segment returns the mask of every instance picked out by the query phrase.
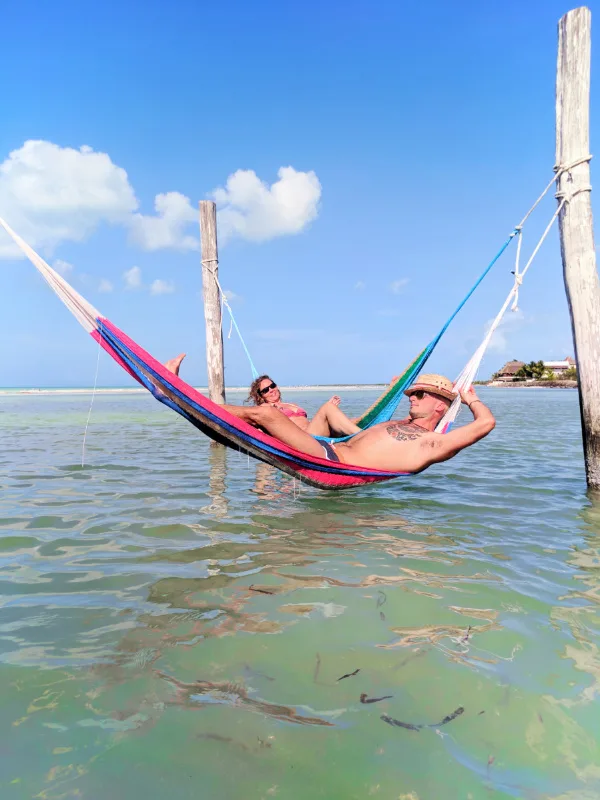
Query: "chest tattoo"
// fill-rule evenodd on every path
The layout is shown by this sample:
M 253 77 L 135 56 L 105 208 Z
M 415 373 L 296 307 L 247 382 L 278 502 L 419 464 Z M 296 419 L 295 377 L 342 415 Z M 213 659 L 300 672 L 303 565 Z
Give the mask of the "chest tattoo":
M 416 425 L 404 422 L 398 421 L 389 424 L 386 428 L 386 432 L 398 442 L 419 440 L 427 431 Z

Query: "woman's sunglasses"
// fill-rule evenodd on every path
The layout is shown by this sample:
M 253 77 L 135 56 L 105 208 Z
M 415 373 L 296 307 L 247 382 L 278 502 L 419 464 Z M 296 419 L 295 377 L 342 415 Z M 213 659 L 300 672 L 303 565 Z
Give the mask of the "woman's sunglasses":
M 266 387 L 259 389 L 259 393 L 264 396 L 265 395 L 270 391 L 277 388 L 277 384 L 273 382 L 271 384 L 266 386 Z

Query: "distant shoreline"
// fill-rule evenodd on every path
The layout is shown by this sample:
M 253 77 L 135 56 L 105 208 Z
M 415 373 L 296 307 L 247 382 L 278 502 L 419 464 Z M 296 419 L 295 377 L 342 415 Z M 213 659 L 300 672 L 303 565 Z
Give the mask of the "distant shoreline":
M 531 381 L 520 381 L 510 382 L 492 381 L 484 385 L 493 388 L 521 388 L 576 389 L 578 386 L 578 382 L 574 380 L 535 380 Z
M 94 393 L 98 395 L 118 395 L 141 394 L 148 392 L 145 388 L 137 387 L 103 387 L 94 389 L 90 387 L 34 388 L 0 388 L 0 397 L 7 396 L 78 395 L 86 395 Z M 282 392 L 327 392 L 382 391 L 390 384 L 334 384 L 332 385 L 291 385 L 281 386 Z M 577 381 L 562 380 L 545 380 L 543 381 L 529 381 L 507 382 L 492 381 L 487 383 L 479 383 L 478 387 L 483 386 L 494 388 L 535 388 L 558 389 L 576 389 L 578 385 Z M 226 387 L 226 392 L 238 394 L 248 392 L 248 387 Z M 208 393 L 208 387 L 192 387 L 204 394 Z
M 19 396 L 26 395 L 30 396 L 49 395 L 67 395 L 98 394 L 109 395 L 138 394 L 145 393 L 147 389 L 134 387 L 128 388 L 84 388 L 0 388 L 0 396 Z M 280 387 L 282 391 L 299 392 L 322 391 L 343 391 L 382 390 L 389 384 L 352 384 L 348 385 L 336 384 L 337 385 L 285 386 Z M 248 387 L 226 387 L 226 392 L 241 393 L 248 393 Z M 208 387 L 192 387 L 205 395 L 208 391 Z

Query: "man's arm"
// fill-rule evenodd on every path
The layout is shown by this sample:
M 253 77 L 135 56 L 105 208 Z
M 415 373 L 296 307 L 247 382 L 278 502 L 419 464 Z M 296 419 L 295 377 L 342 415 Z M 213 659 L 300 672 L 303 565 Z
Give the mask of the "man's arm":
M 472 387 L 465 392 L 461 392 L 461 400 L 469 406 L 474 418 L 473 422 L 451 431 L 440 437 L 440 444 L 437 453 L 440 457 L 438 461 L 443 461 L 452 457 L 465 448 L 487 436 L 495 428 L 495 418 L 490 410 L 477 396 Z

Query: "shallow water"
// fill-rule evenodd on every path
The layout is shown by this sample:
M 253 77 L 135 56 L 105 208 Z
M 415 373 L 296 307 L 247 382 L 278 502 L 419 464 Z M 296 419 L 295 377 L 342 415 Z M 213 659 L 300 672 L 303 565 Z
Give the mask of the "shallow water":
M 171 799 L 192 798 L 368 798 L 426 800 L 445 798 L 600 798 L 599 691 L 600 508 L 586 496 L 576 392 L 555 390 L 483 390 L 499 421 L 496 430 L 483 443 L 418 477 L 339 494 L 319 493 L 237 453 L 214 447 L 182 420 L 144 396 L 97 396 L 87 437 L 85 468 L 80 465 L 89 397 L 0 397 L 0 706 L 0 798 Z M 346 394 L 345 409 L 358 412 L 373 400 L 373 392 Z M 285 397 L 313 410 L 326 396 L 304 393 Z M 465 711 L 439 726 L 460 707 Z M 395 719 L 415 728 L 393 726 Z

